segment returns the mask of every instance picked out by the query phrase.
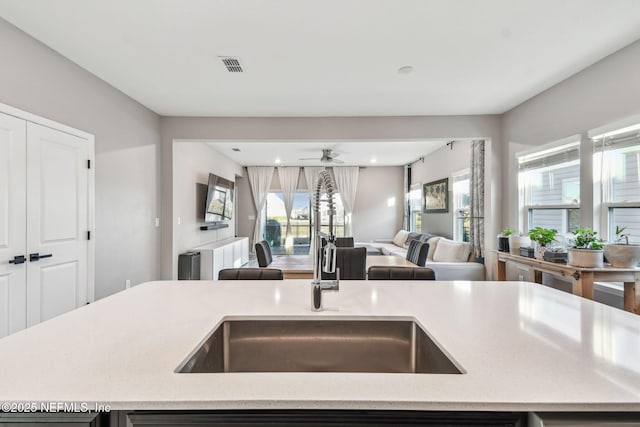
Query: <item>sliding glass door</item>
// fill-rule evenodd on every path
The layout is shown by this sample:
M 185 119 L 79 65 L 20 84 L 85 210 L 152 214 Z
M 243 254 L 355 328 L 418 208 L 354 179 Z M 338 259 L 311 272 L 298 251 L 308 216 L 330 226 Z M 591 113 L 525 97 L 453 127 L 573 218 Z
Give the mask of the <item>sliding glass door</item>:
M 270 244 L 273 254 L 308 254 L 310 245 L 310 232 L 311 228 L 310 215 L 310 202 L 308 193 L 305 191 L 296 192 L 290 217 L 291 231 L 289 238 L 287 240 L 286 231 L 287 221 L 282 192 L 275 191 L 269 193 L 264 213 L 266 221 L 264 222 L 265 226 L 263 233 L 264 238 Z

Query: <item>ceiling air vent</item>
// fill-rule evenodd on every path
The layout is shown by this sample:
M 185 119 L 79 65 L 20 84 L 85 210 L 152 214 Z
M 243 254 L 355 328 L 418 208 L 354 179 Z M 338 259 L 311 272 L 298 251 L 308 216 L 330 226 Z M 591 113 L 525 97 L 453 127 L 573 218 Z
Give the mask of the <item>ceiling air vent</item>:
M 225 66 L 228 72 L 237 73 L 242 73 L 243 69 L 240 63 L 239 58 L 235 57 L 219 57 L 222 62 Z

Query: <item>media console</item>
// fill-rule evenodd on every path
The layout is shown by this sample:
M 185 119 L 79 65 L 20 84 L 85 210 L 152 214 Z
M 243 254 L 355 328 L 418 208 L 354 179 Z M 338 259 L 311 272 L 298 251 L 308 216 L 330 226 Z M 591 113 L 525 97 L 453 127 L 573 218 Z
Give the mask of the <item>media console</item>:
M 246 237 L 240 237 L 223 240 L 194 248 L 192 249 L 201 253 L 200 262 L 201 267 L 200 274 L 201 280 L 217 280 L 219 271 L 225 268 L 238 268 L 247 263 L 249 259 L 249 239 Z

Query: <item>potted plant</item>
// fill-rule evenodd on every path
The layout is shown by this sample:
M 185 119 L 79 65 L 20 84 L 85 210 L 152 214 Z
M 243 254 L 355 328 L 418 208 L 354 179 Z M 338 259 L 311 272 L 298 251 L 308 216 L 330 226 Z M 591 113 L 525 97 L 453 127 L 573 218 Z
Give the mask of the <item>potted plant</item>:
M 597 232 L 588 227 L 578 229 L 573 232 L 572 247 L 568 249 L 568 264 L 574 266 L 592 268 L 603 268 L 603 240 L 597 237 Z
M 604 246 L 604 256 L 613 267 L 626 268 L 633 268 L 637 266 L 640 261 L 640 245 L 634 244 L 629 244 L 629 234 L 625 233 L 626 227 L 622 227 L 616 226 L 615 234 L 616 236 L 614 243 L 609 243 Z
M 516 231 L 514 231 L 508 236 L 509 250 L 511 254 L 520 255 L 520 247 L 525 247 L 530 246 L 531 242 L 529 236 Z
M 534 250 L 535 252 L 535 258 L 540 260 L 544 259 L 544 253 L 549 245 L 554 241 L 556 236 L 557 230 L 553 229 L 548 229 L 540 227 L 533 228 L 529 232 L 529 236 L 532 241 L 536 242 L 537 245 Z
M 512 228 L 508 227 L 506 227 L 498 236 L 498 251 L 505 252 L 509 252 L 509 236 L 510 236 L 516 232 L 516 230 Z

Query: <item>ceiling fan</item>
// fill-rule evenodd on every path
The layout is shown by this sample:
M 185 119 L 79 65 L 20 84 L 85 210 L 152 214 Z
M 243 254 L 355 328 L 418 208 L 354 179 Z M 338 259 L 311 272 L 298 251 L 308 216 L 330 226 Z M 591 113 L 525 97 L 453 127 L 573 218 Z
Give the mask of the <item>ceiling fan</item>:
M 336 157 L 340 154 L 334 153 L 332 149 L 322 149 L 322 155 L 319 159 L 321 163 L 330 163 L 341 164 L 345 162 L 341 160 Z M 319 158 L 316 157 L 312 158 L 299 158 L 299 160 L 319 160 L 317 159 Z

